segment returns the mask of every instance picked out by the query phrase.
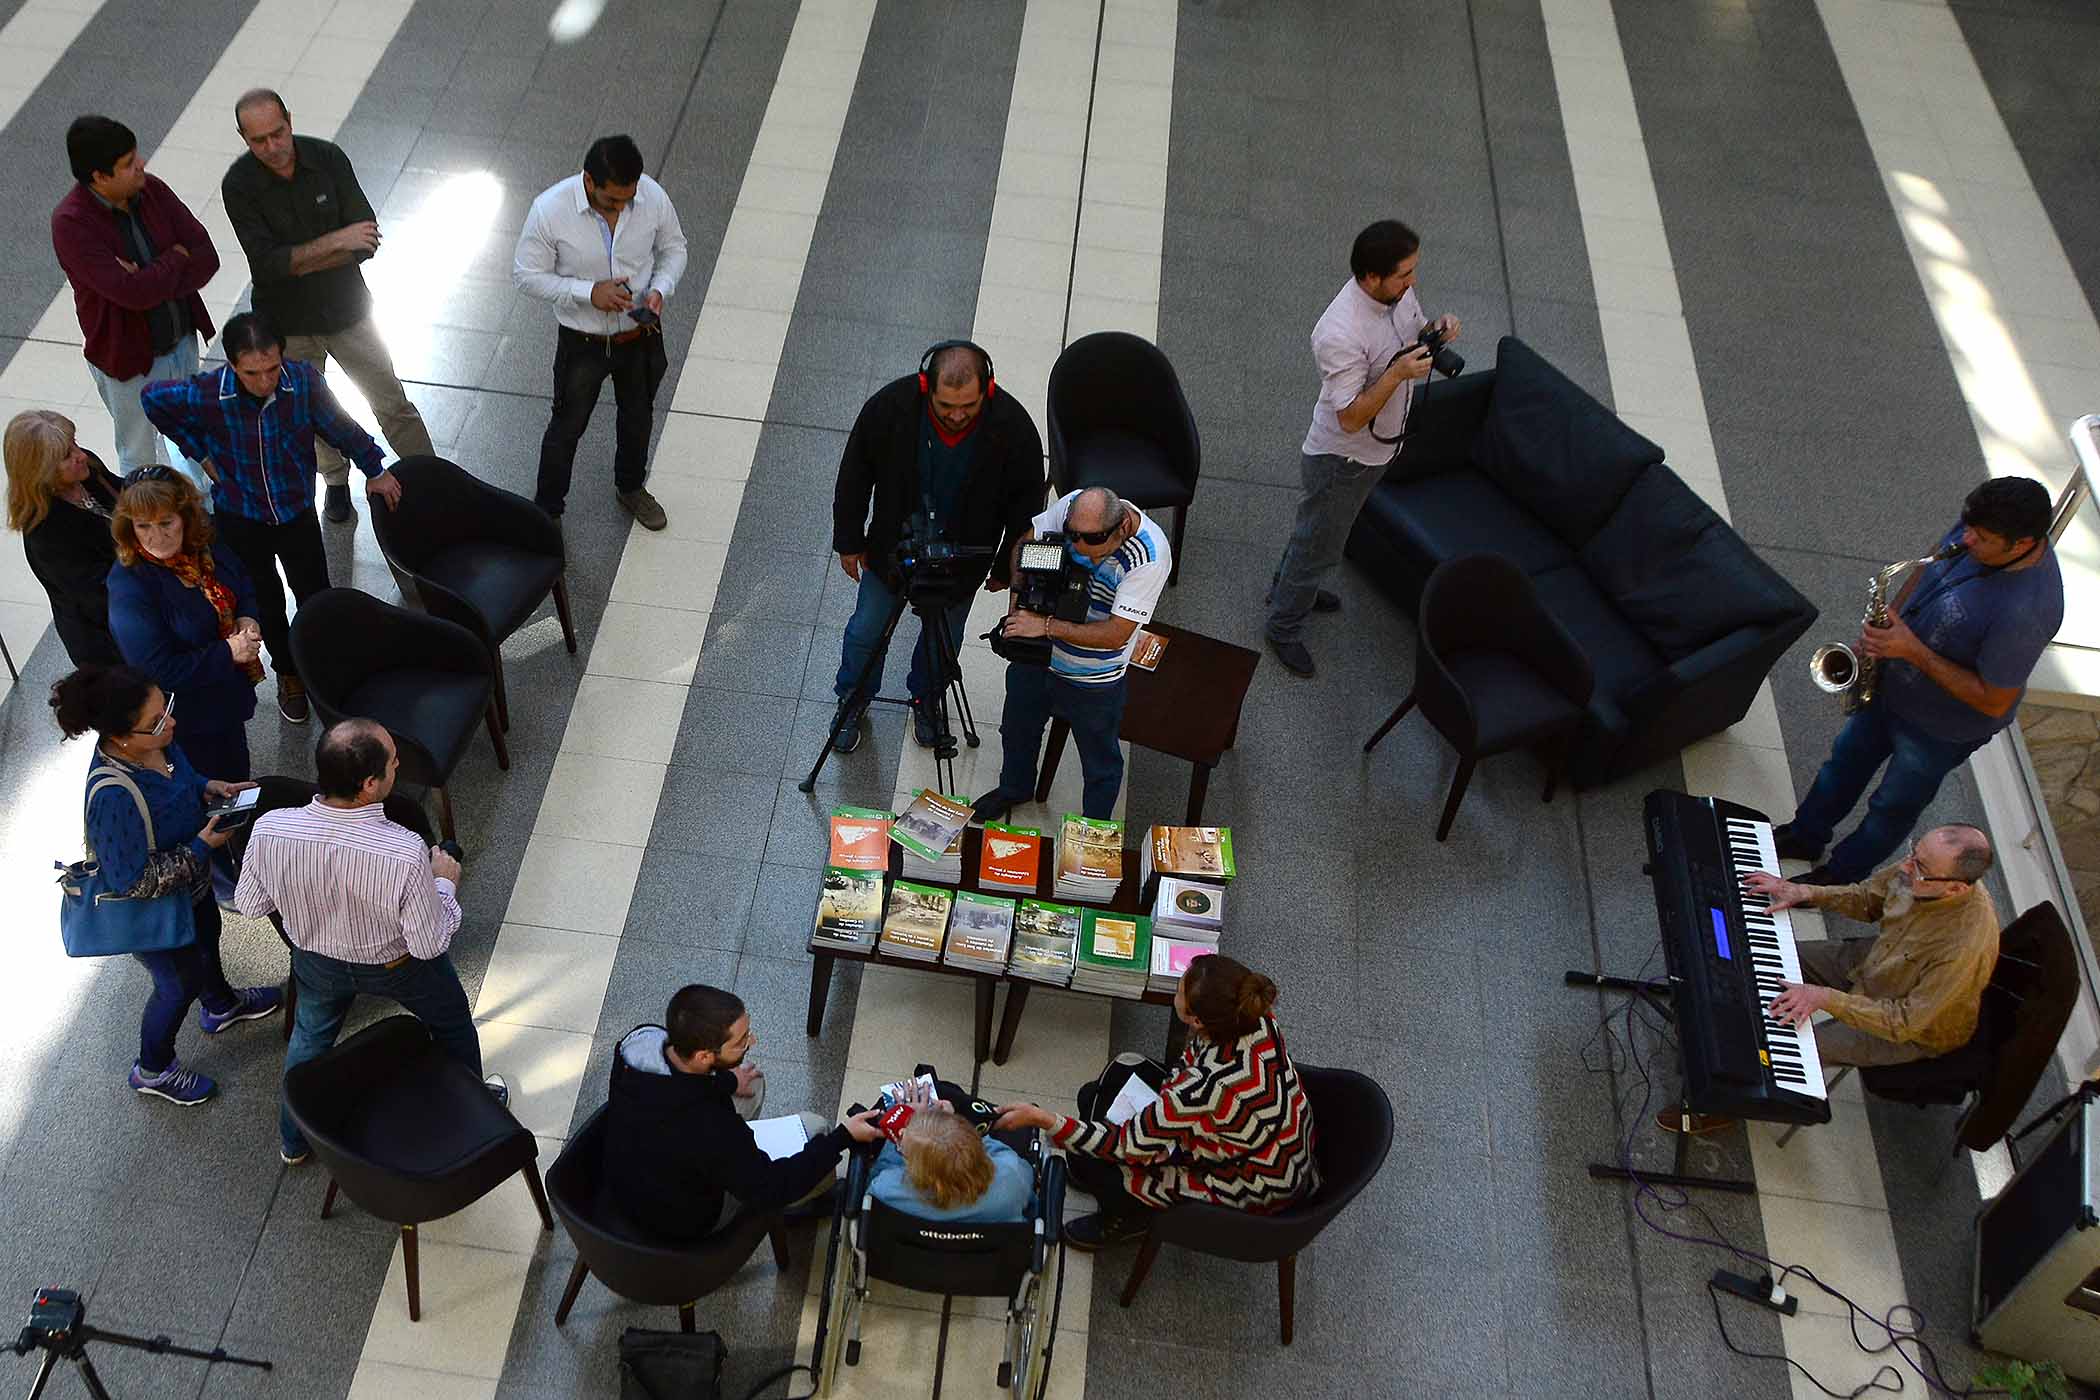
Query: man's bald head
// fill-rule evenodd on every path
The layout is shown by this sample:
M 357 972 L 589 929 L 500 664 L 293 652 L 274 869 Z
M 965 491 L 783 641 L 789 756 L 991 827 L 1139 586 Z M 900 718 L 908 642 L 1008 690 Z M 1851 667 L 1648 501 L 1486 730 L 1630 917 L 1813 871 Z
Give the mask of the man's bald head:
M 1948 824 L 1933 829 L 1927 836 L 1938 842 L 1946 873 L 1945 878 L 1971 884 L 1980 881 L 1993 865 L 1994 855 L 1987 833 L 1973 824 Z
M 1113 490 L 1103 486 L 1095 486 L 1082 489 L 1075 498 L 1067 513 L 1067 529 L 1076 532 L 1097 532 L 1111 528 L 1121 521 L 1124 510 L 1123 502 Z
M 289 123 L 289 113 L 280 94 L 271 88 L 257 87 L 244 91 L 236 101 L 235 111 L 237 130 L 245 137 L 258 132 L 260 120 L 277 118 Z
M 316 777 L 323 797 L 341 803 L 368 803 L 382 800 L 393 788 L 396 749 L 389 732 L 379 722 L 366 718 L 349 718 L 332 725 L 324 732 L 316 746 Z
M 933 366 L 935 385 L 941 388 L 959 390 L 975 388 L 981 391 L 985 386 L 985 359 L 977 350 L 969 346 L 951 346 L 936 353 Z

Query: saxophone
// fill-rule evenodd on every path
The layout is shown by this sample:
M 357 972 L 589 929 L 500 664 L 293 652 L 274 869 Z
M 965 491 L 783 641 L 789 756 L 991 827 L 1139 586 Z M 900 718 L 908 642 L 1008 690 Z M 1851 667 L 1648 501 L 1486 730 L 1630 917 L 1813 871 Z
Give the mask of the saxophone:
M 1846 643 L 1831 642 L 1818 647 L 1810 659 L 1811 678 L 1822 691 L 1842 695 L 1842 712 L 1849 715 L 1871 703 L 1875 695 L 1878 659 L 1859 655 Z M 1862 627 L 1886 627 L 1890 620 L 1888 600 L 1892 586 L 1907 571 L 1956 558 L 1967 552 L 1960 544 L 1950 544 L 1920 559 L 1894 562 L 1874 575 L 1868 583 L 1868 597 Z

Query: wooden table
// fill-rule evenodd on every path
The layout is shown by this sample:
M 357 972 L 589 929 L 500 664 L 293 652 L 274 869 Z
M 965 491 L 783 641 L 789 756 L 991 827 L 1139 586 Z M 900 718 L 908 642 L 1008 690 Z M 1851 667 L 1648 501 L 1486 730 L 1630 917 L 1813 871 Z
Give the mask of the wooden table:
M 1184 825 L 1199 825 L 1211 772 L 1236 740 L 1242 706 L 1260 657 L 1258 652 L 1166 624 L 1148 621 L 1144 628 L 1169 640 L 1156 670 L 1128 669 L 1126 702 L 1119 736 L 1131 744 L 1192 762 L 1193 768 Z M 1053 719 L 1034 798 L 1046 802 L 1069 731 L 1067 721 Z
M 867 949 L 812 947 L 812 971 L 806 1021 L 807 1036 L 820 1035 L 833 971 L 838 959 L 890 967 L 922 970 L 969 978 L 974 982 L 974 1052 L 976 1060 L 1002 1065 L 1008 1061 L 1033 982 L 1010 972 L 991 973 L 938 961 L 928 962 Z M 965 831 L 959 889 L 1005 898 L 1031 898 L 1027 891 L 979 883 L 977 876 L 983 832 L 974 826 Z M 1111 902 L 1086 906 L 1137 914 L 1139 855 L 1135 847 L 1124 848 L 1124 877 Z M 1055 900 L 1054 832 L 1046 835 L 1035 899 Z M 1168 1016 L 1167 1064 L 1178 1058 L 1186 1031 L 1178 1017 Z M 885 883 L 885 907 L 890 888 L 901 875 L 902 852 L 893 842 Z M 992 1031 L 995 991 L 1002 982 L 1008 988 L 995 1042 Z M 1147 989 L 1142 1002 L 1172 1007 L 1173 995 Z M 1130 999 L 1079 991 L 1111 1002 Z

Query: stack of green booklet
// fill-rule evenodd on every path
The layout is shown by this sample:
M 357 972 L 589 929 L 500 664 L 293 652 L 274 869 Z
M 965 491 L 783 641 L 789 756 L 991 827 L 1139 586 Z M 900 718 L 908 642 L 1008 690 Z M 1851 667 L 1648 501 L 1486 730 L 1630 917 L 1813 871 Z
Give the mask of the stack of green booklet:
M 1083 911 L 1072 989 L 1137 999 L 1144 995 L 1151 973 L 1151 921 L 1147 916 L 1088 909 Z
M 1069 984 L 1073 974 L 1075 951 L 1081 923 L 1080 911 L 1074 907 L 1037 900 L 1021 900 L 1015 914 L 1011 969 L 1013 975 L 1060 987 Z
M 1017 903 L 1013 899 L 962 890 L 956 894 L 950 918 L 944 961 L 949 965 L 992 974 L 1002 973 L 1006 967 Z
M 831 867 L 826 869 L 810 945 L 812 949 L 872 949 L 882 928 L 884 899 L 882 871 Z
M 880 951 L 895 956 L 930 962 L 940 959 L 954 891 L 900 880 L 893 887 L 880 943 Z

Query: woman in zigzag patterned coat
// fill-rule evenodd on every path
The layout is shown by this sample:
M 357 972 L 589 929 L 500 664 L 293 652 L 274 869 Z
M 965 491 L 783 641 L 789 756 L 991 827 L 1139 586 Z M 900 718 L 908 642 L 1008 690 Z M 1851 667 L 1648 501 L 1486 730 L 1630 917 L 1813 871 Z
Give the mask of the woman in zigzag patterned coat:
M 1002 1105 L 999 1128 L 1041 1127 L 1067 1153 L 1072 1184 L 1096 1198 L 1100 1212 L 1070 1220 L 1064 1232 L 1071 1247 L 1088 1251 L 1145 1233 L 1149 1211 L 1189 1200 L 1255 1212 L 1273 1212 L 1318 1188 L 1312 1110 L 1273 1016 L 1276 984 L 1230 957 L 1215 953 L 1192 960 L 1175 993 L 1175 1013 L 1192 1031 L 1181 1062 L 1171 1073 L 1138 1056 L 1122 1056 L 1096 1081 L 1080 1088 L 1078 1120 L 1029 1104 Z M 1107 1110 L 1133 1077 L 1157 1090 L 1157 1097 L 1119 1125 L 1106 1121 Z

